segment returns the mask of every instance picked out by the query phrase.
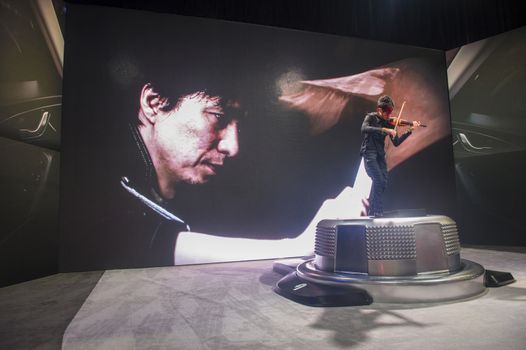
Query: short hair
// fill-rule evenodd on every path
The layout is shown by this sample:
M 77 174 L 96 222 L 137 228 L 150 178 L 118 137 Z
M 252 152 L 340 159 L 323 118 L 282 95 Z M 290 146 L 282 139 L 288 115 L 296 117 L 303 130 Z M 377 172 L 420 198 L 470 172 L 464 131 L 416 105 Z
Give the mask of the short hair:
M 381 110 L 390 109 L 394 109 L 394 102 L 391 97 L 387 95 L 382 95 L 378 100 L 377 107 L 383 109 Z

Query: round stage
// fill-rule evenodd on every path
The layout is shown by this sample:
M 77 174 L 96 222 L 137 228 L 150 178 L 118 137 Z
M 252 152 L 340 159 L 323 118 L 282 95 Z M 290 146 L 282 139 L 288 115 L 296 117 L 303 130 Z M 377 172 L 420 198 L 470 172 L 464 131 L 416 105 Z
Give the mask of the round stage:
M 278 294 L 307 305 L 322 306 L 365 305 L 373 302 L 392 303 L 418 303 L 441 302 L 470 298 L 481 294 L 485 291 L 484 280 L 484 269 L 480 264 L 460 258 L 460 245 L 456 223 L 449 217 L 437 215 L 408 217 L 385 217 L 379 218 L 367 217 L 345 220 L 321 220 L 317 226 L 314 258 L 294 264 L 294 270 L 277 283 L 275 290 Z

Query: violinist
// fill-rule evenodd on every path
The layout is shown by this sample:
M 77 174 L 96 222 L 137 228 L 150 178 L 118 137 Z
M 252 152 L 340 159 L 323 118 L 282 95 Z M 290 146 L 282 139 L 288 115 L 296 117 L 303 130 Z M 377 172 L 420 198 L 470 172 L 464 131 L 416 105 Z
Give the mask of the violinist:
M 365 118 L 361 127 L 361 131 L 364 136 L 360 151 L 361 156 L 364 158 L 364 163 L 367 174 L 372 180 L 372 186 L 369 201 L 368 216 L 383 217 L 383 211 L 382 196 L 388 184 L 388 175 L 384 149 L 385 143 L 385 136 L 388 135 L 393 145 L 397 147 L 407 139 L 412 133 L 415 127 L 426 126 L 417 121 L 408 121 L 404 120 L 403 124 L 411 126 L 405 133 L 398 135 L 396 127 L 401 124 L 399 118 L 390 117 L 394 107 L 394 102 L 390 96 L 384 95 L 379 98 L 377 105 L 376 112 L 368 113 Z

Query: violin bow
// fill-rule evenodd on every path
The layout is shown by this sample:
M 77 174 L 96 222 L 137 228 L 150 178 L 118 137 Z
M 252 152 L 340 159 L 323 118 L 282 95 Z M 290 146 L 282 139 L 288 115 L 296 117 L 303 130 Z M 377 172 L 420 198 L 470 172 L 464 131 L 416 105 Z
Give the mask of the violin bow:
M 399 124 L 401 117 L 403 109 L 405 105 L 406 101 L 404 101 L 400 110 L 398 117 L 396 119 L 395 125 L 394 127 L 395 132 L 396 130 L 396 129 Z

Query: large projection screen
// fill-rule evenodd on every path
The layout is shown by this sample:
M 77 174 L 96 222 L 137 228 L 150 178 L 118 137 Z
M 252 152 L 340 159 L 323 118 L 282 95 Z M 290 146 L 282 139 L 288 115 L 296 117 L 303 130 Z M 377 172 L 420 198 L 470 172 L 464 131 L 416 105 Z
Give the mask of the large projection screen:
M 65 59 L 61 184 L 61 271 L 157 266 L 309 255 L 314 250 L 315 225 L 320 219 L 357 217 L 362 209 L 362 199 L 369 195 L 370 181 L 360 168 L 361 125 L 367 112 L 375 111 L 377 98 L 386 93 L 395 98 L 395 114 L 399 113 L 404 102 L 403 117 L 428 124 L 417 130 L 400 147 L 388 146 L 387 155 L 390 183 L 385 195 L 385 209 L 425 208 L 431 213 L 454 215 L 455 192 L 446 70 L 443 52 L 365 40 L 171 15 L 91 6 L 68 5 Z

